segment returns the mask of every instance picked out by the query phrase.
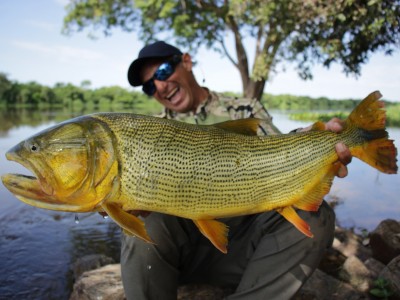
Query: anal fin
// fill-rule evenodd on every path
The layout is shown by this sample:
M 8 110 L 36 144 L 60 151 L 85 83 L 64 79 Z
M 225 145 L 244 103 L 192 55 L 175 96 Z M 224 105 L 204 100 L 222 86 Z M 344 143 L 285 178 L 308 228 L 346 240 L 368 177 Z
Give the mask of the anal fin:
M 298 230 L 304 234 L 309 237 L 313 237 L 313 235 L 311 231 L 310 230 L 310 226 L 302 219 L 299 216 L 292 206 L 288 206 L 278 210 L 276 211 L 281 214 L 284 218 L 294 225 Z
M 224 223 L 210 219 L 205 220 L 193 220 L 193 221 L 203 235 L 210 240 L 211 243 L 219 250 L 223 253 L 227 254 L 227 245 L 228 241 L 227 238 L 229 229 Z
M 126 234 L 135 236 L 145 241 L 146 242 L 154 244 L 154 243 L 149 236 L 145 228 L 144 222 L 137 217 L 121 209 L 117 204 L 113 203 L 103 203 L 101 206 L 108 215 L 111 218 L 122 228 Z

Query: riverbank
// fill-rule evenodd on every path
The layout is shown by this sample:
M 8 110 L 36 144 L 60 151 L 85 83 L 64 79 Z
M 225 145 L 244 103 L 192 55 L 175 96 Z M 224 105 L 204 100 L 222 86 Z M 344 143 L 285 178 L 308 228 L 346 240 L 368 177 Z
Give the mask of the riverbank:
M 332 246 L 327 252 L 319 267 L 293 299 L 298 300 L 325 299 L 391 299 L 396 300 L 400 299 L 400 221 L 388 219 L 381 222 L 377 228 L 367 235 L 357 235 L 352 230 L 336 227 L 335 232 L 335 238 Z M 75 280 L 74 288 L 69 300 L 79 300 L 106 299 L 120 300 L 125 299 L 121 280 L 120 265 L 112 262 L 109 258 L 99 255 L 82 258 L 73 265 Z M 217 287 L 201 285 L 191 285 L 189 286 L 181 286 L 178 290 L 178 300 L 196 299 L 209 300 L 219 300 L 233 291 Z

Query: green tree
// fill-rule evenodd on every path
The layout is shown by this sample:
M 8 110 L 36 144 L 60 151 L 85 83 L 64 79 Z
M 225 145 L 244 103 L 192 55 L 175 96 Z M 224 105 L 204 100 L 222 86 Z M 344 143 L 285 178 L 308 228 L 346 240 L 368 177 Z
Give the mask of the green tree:
M 83 106 L 86 104 L 86 100 L 84 96 L 84 90 L 69 83 L 67 84 L 62 83 L 58 83 L 54 86 L 53 90 L 57 101 L 62 101 L 63 105 L 66 107 L 73 107 L 74 105 Z
M 7 94 L 11 89 L 12 87 L 12 82 L 8 79 L 7 74 L 0 72 L 0 105 L 6 103 L 7 99 L 6 100 Z
M 359 75 L 362 66 L 373 52 L 380 51 L 390 54 L 397 48 L 400 37 L 400 0 L 317 0 L 313 1 L 295 0 L 261 0 L 257 1 L 245 0 L 125 0 L 72 0 L 66 7 L 66 15 L 64 19 L 64 32 L 69 33 L 91 27 L 90 36 L 98 29 L 102 29 L 106 35 L 111 34 L 112 28 L 119 27 L 126 31 L 137 31 L 143 41 L 153 41 L 160 33 L 164 37 L 174 36 L 178 44 L 187 46 L 194 51 L 201 44 L 225 54 L 238 70 L 241 76 L 244 96 L 261 99 L 265 85 L 273 72 L 277 71 L 277 66 L 284 61 L 295 61 L 300 76 L 304 79 L 312 78 L 312 67 L 316 62 L 328 67 L 333 63 L 341 64 L 345 73 Z M 230 53 L 226 44 L 228 32 L 234 36 L 235 53 Z M 255 57 L 252 66 L 250 66 L 247 46 L 251 43 L 255 46 Z

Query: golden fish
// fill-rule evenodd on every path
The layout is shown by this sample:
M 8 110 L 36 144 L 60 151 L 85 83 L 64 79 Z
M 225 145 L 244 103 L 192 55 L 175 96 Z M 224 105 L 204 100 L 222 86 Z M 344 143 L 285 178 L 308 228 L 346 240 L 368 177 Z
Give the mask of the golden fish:
M 28 204 L 45 209 L 75 212 L 104 211 L 129 234 L 136 236 L 148 242 L 153 242 L 146 232 L 144 221 L 126 211 L 136 210 L 153 211 L 192 219 L 203 234 L 222 252 L 227 253 L 227 225 L 214 219 L 276 210 L 308 237 L 312 235 L 308 224 L 299 217 L 295 210 L 317 211 L 324 197 L 329 191 L 338 168 L 335 146 L 339 141 L 346 144 L 352 154 L 382 172 L 392 174 L 397 172 L 396 157 L 397 151 L 385 130 L 385 114 L 379 92 L 374 92 L 362 101 L 354 110 L 346 121 L 343 131 L 339 134 L 323 130 L 323 124 L 317 122 L 310 132 L 259 137 L 256 134 L 260 119 L 248 119 L 229 121 L 213 125 L 201 126 L 147 116 L 118 113 L 102 113 L 79 117 L 59 124 L 22 142 L 7 152 L 6 157 L 21 164 L 32 171 L 36 177 L 23 175 L 9 174 L 2 176 L 3 184 L 22 201 Z

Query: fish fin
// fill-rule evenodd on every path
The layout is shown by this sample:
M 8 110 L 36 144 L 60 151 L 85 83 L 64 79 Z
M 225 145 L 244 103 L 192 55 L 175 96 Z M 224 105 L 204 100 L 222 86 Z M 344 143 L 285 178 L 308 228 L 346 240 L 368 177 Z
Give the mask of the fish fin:
M 318 121 L 313 124 L 311 129 L 309 130 L 312 131 L 321 131 L 326 130 L 326 128 L 325 123 L 321 121 Z
M 384 102 L 379 100 L 382 96 L 379 91 L 375 91 L 362 100 L 359 104 L 350 114 L 346 122 L 360 128 L 367 130 L 377 130 L 385 128 L 386 117 L 386 113 L 384 109 Z
M 154 244 L 153 240 L 149 236 L 144 226 L 144 222 L 137 217 L 121 209 L 117 204 L 113 203 L 103 203 L 101 206 L 108 215 L 111 218 L 121 227 L 126 234 L 135 236 L 145 241 L 146 242 Z
M 319 208 L 323 200 L 323 197 L 329 192 L 333 182 L 334 177 L 337 173 L 340 167 L 340 162 L 334 162 L 331 166 L 320 171 L 321 174 L 324 174 L 322 178 L 318 179 L 318 176 L 315 176 L 316 180 L 305 186 L 303 195 L 300 200 L 292 205 L 297 208 L 307 211 L 318 211 Z
M 384 138 L 371 141 L 366 144 L 356 147 L 351 150 L 351 154 L 365 162 L 371 166 L 384 173 L 391 174 L 396 174 L 398 169 L 396 162 L 397 150 L 394 145 L 393 140 L 389 140 Z
M 210 125 L 230 132 L 247 135 L 252 136 L 256 136 L 257 134 L 258 129 L 262 121 L 261 119 L 253 118 L 247 118 L 245 119 L 231 120 L 223 122 Z
M 310 230 L 310 226 L 302 219 L 301 219 L 292 206 L 288 206 L 277 210 L 277 212 L 281 214 L 284 218 L 294 225 L 297 229 L 308 237 L 313 237 L 313 235 Z
M 362 129 L 361 135 L 365 139 L 365 143 L 350 149 L 352 155 L 360 159 L 371 166 L 384 173 L 391 174 L 396 174 L 398 169 L 396 162 L 397 150 L 392 140 L 388 140 L 388 134 L 385 129 L 386 113 L 384 109 L 384 102 L 379 100 L 382 96 L 379 91 L 376 91 L 367 96 L 351 113 L 346 121 L 346 127 L 356 127 Z
M 227 246 L 228 242 L 227 238 L 229 229 L 224 223 L 210 219 L 205 220 L 193 220 L 193 221 L 203 235 L 210 240 L 213 245 L 224 254 L 228 253 L 227 252 Z

